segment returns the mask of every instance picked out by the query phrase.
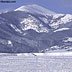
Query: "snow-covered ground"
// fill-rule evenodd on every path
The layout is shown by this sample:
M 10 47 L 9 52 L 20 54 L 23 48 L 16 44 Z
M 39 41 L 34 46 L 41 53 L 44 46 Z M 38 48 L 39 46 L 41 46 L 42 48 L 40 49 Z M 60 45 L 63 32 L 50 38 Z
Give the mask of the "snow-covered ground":
M 67 53 L 66 52 L 64 53 L 65 52 L 61 53 L 57 52 L 58 53 L 39 53 L 41 54 L 37 53 L 32 53 L 34 54 L 31 53 L 27 54 L 29 53 L 17 54 L 0 54 L 0 72 L 72 72 L 72 53 L 71 52 Z

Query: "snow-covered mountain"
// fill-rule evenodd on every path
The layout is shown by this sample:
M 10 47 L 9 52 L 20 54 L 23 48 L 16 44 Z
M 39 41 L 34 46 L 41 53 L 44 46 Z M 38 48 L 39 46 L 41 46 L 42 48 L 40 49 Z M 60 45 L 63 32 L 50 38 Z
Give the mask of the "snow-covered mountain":
M 0 52 L 13 53 L 21 53 L 28 52 L 26 53 L 33 52 L 45 52 L 62 51 L 71 51 L 72 49 L 72 40 L 70 40 L 72 37 L 72 15 L 70 14 L 58 14 L 45 8 L 38 5 L 32 4 L 34 5 L 30 5 L 22 6 L 18 8 L 13 11 L 2 13 L 0 15 Z

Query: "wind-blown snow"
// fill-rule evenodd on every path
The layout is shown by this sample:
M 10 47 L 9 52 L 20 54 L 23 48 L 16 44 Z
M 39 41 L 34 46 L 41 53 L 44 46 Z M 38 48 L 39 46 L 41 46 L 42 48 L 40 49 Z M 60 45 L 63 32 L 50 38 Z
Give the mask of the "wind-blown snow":
M 56 32 L 65 30 L 69 30 L 69 28 L 60 28 L 62 29 L 58 29 L 53 32 Z

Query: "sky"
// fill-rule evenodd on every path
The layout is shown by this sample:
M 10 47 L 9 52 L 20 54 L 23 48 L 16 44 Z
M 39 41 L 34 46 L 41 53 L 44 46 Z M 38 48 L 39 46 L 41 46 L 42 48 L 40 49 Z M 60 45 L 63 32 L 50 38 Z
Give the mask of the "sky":
M 65 13 L 72 14 L 72 0 L 16 0 L 16 3 L 0 3 L 0 12 L 1 12 L 9 10 L 13 10 L 21 6 L 26 5 L 37 4 L 46 8 L 57 13 Z M 7 0 L 5 0 L 5 1 L 6 1 Z

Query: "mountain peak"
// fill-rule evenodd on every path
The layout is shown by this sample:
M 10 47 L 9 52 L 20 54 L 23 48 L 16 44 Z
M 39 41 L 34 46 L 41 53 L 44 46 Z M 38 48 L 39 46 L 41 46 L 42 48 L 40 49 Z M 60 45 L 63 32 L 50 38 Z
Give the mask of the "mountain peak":
M 43 7 L 36 4 L 31 4 L 33 5 L 28 5 L 22 6 L 14 10 L 17 11 L 24 11 L 32 13 L 42 14 L 46 15 L 44 14 L 54 14 L 56 13 L 52 11 Z

